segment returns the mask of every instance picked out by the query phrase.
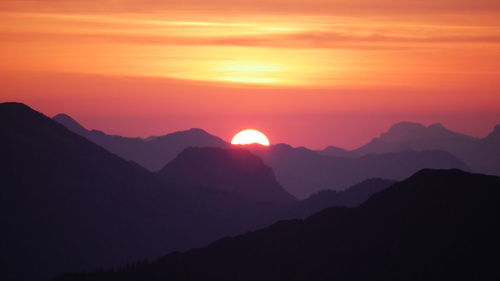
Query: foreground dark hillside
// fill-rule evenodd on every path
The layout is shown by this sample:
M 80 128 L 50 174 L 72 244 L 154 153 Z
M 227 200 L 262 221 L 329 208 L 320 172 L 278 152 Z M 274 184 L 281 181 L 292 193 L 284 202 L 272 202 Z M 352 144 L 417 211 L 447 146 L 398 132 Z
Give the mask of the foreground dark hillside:
M 500 218 L 500 178 L 468 173 L 457 170 L 423 170 L 411 177 L 373 196 L 358 208 L 343 208 L 337 207 L 325 210 L 305 220 L 282 221 L 264 229 L 232 238 L 221 239 L 207 247 L 186 252 L 170 254 L 151 264 L 140 265 L 116 272 L 84 273 L 67 274 L 57 280 L 105 280 L 110 281 L 141 280 L 145 281 L 160 280 L 288 280 L 426 280 L 498 280 L 500 276 L 498 264 L 498 254 L 500 247 L 498 222 Z

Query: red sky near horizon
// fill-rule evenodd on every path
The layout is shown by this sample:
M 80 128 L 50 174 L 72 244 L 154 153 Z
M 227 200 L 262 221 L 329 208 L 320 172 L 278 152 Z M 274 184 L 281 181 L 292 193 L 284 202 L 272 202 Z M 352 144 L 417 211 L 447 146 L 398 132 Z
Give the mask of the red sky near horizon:
M 378 1 L 362 0 L 258 0 L 254 1 L 228 0 L 141 1 L 137 0 L 2 0 L 0 4 L 0 100 L 24 102 L 49 116 L 63 112 L 72 116 L 87 127 L 128 136 L 146 136 L 199 127 L 228 140 L 240 129 L 255 128 L 266 133 L 272 143 L 283 142 L 298 146 L 321 148 L 327 145 L 354 148 L 365 143 L 398 121 L 414 121 L 426 124 L 440 122 L 450 129 L 480 137 L 485 136 L 500 119 L 500 2 L 495 0 Z

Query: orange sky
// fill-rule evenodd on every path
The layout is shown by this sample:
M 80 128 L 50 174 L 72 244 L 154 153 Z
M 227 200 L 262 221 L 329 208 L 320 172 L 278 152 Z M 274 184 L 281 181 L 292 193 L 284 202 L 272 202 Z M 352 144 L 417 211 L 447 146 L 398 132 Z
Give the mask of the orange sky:
M 228 140 L 239 129 L 254 127 L 268 133 L 271 142 L 284 142 L 318 148 L 331 144 L 353 149 L 398 121 L 407 120 L 426 123 L 441 122 L 452 129 L 482 137 L 500 120 L 500 2 L 491 0 L 381 1 L 355 0 L 200 1 L 120 0 L 1 0 L 0 5 L 0 100 L 25 102 L 48 115 L 65 112 L 75 117 L 88 127 L 130 136 L 148 136 L 191 127 L 201 127 Z

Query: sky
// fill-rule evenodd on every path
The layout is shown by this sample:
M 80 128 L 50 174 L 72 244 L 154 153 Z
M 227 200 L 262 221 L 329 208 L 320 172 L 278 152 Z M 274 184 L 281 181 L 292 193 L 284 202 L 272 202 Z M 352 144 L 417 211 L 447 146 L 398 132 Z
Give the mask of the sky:
M 49 116 L 63 112 L 72 116 L 88 128 L 102 130 L 108 133 L 144 137 L 197 127 L 202 128 L 229 141 L 239 130 L 250 128 L 259 129 L 267 135 L 272 143 L 281 142 L 318 149 L 330 145 L 351 149 L 364 144 L 399 121 L 414 121 L 427 125 L 438 122 L 453 130 L 479 137 L 487 135 L 500 120 L 500 0 L 440 0 L 430 1 L 408 0 L 273 0 L 244 1 L 240 0 L 177 0 L 1 0 L 0 5 L 0 101 L 16 101 L 25 103 Z

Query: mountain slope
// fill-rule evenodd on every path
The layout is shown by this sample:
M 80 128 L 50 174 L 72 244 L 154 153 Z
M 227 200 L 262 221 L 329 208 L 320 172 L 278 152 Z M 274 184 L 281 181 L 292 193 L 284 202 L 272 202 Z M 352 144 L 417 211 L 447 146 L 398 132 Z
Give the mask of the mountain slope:
M 165 182 L 179 185 L 197 187 L 204 186 L 212 188 L 236 193 L 253 200 L 273 203 L 281 205 L 284 204 L 291 204 L 295 202 L 295 198 L 285 191 L 276 180 L 272 169 L 264 164 L 262 160 L 250 152 L 243 149 L 235 149 L 210 148 L 189 148 L 180 153 L 177 157 L 166 165 L 158 174 Z
M 302 199 L 318 191 L 327 189 L 340 190 L 346 187 L 351 186 L 369 178 L 383 178 L 397 180 L 403 179 L 423 168 L 445 169 L 454 168 L 465 170 L 469 169 L 464 163 L 449 153 L 442 151 L 408 151 L 370 155 L 357 158 L 353 158 L 326 156 L 314 151 L 303 148 L 296 148 L 283 144 L 278 144 L 266 149 L 254 150 L 253 152 L 262 158 L 266 164 L 273 168 L 278 180 L 286 190 L 296 197 Z
M 108 135 L 101 131 L 95 130 L 87 130 L 72 118 L 65 114 L 58 114 L 52 118 L 75 133 L 81 135 L 95 143 L 120 156 L 128 160 L 131 160 L 152 171 L 158 171 L 167 163 L 172 160 L 175 156 L 187 147 L 229 147 L 229 144 L 219 138 L 208 133 L 203 130 L 194 128 L 189 130 L 176 132 L 146 139 L 138 138 L 131 138 L 113 135 Z
M 489 134 L 486 138 L 480 139 L 457 133 L 449 130 L 439 123 L 431 125 L 427 127 L 417 123 L 405 122 L 394 124 L 387 132 L 381 134 L 379 138 L 374 138 L 371 142 L 351 152 L 351 156 L 358 156 L 370 154 L 376 154 L 409 150 L 423 151 L 424 150 L 441 150 L 446 151 L 456 156 L 463 161 L 476 172 L 500 175 L 500 137 L 500 126 L 496 126 L 493 132 Z
M 296 207 L 296 212 L 292 212 L 293 215 L 289 218 L 299 218 L 308 216 L 323 209 L 335 206 L 356 207 L 365 201 L 374 194 L 387 188 L 396 183 L 395 181 L 377 178 L 369 179 L 341 191 L 329 190 L 323 190 L 303 200 L 299 201 Z
M 325 210 L 304 220 L 294 220 L 279 222 L 267 228 L 232 238 L 222 239 L 204 248 L 192 250 L 182 254 L 172 253 L 151 264 L 140 265 L 116 272 L 68 274 L 57 280 L 106 280 L 110 281 L 141 280 L 147 281 L 160 280 L 288 280 L 423 280 L 498 280 L 500 273 L 497 254 L 500 248 L 498 221 L 500 217 L 500 178 L 468 173 L 457 170 L 425 170 L 373 196 L 358 208 L 333 208 Z

